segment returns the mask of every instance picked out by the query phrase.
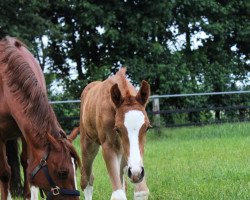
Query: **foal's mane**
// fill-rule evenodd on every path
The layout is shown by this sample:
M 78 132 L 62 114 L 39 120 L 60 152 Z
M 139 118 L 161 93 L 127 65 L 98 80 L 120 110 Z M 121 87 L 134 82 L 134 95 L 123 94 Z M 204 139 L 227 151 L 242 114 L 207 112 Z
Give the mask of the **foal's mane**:
M 118 78 L 119 86 L 120 90 L 124 99 L 124 104 L 128 105 L 132 105 L 136 104 L 136 100 L 134 95 L 133 93 L 135 92 L 136 94 L 134 86 L 127 80 L 126 75 L 126 67 L 122 67 L 114 76 Z M 133 89 L 134 91 L 132 91 L 132 87 Z
M 40 67 L 34 58 L 32 54 L 27 50 L 25 45 L 21 42 L 14 38 L 9 37 L 5 37 L 0 43 L 0 64 L 6 65 L 6 68 L 4 72 L 4 76 L 7 81 L 7 85 L 19 104 L 21 105 L 23 114 L 30 122 L 31 127 L 37 138 L 40 143 L 43 142 L 46 146 L 48 137 L 47 136 L 48 133 L 52 134 L 55 138 L 59 137 L 64 134 L 59 131 L 60 130 L 60 126 L 57 121 L 55 114 L 50 105 L 48 99 L 45 88 L 42 88 L 42 86 L 37 79 L 28 62 L 27 63 L 27 59 L 31 60 L 35 63 L 37 63 L 36 67 Z M 26 52 L 25 54 L 21 54 L 21 52 Z
M 126 78 L 126 71 L 127 71 L 126 67 L 122 67 L 116 74 L 116 75 L 119 79 L 120 84 L 121 83 L 120 87 L 121 85 L 121 88 L 124 92 L 124 94 L 122 95 L 130 97 L 131 96 L 128 85 L 128 82 Z

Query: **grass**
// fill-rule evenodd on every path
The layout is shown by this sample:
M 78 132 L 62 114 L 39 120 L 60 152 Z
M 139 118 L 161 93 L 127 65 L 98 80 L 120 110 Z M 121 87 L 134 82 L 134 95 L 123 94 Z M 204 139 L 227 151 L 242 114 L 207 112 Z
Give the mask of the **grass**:
M 213 199 L 218 200 L 246 200 L 250 199 L 250 123 L 240 123 L 238 124 L 230 124 L 183 128 L 164 129 L 160 137 L 152 131 L 148 133 L 145 151 L 144 162 L 147 180 L 150 191 L 150 200 L 209 200 Z M 95 178 L 93 199 L 100 200 L 110 199 L 112 191 L 106 168 L 100 151 L 94 163 L 94 170 Z M 128 194 L 128 199 L 133 199 L 133 185 L 129 184 Z M 79 143 L 79 139 L 73 143 L 80 152 Z M 78 169 L 78 183 L 80 186 L 80 174 Z M 81 199 L 84 199 L 82 192 Z
M 152 144 L 150 145 L 146 154 L 146 165 L 148 168 L 148 173 L 149 187 L 151 191 L 151 199 L 194 199 L 205 199 L 209 200 L 214 199 L 233 199 L 237 200 L 250 199 L 250 141 L 249 124 L 235 124 L 231 125 L 227 125 L 192 128 L 174 129 L 166 130 L 162 138 L 157 139 L 153 136 Z M 157 166 L 150 164 L 151 163 L 157 163 Z M 157 151 L 157 156 L 153 154 Z

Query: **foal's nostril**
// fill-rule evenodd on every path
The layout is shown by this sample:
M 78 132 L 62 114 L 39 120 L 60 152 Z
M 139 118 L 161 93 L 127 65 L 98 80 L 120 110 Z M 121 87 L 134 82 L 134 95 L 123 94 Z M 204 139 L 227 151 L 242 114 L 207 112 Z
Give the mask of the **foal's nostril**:
M 129 167 L 128 170 L 128 177 L 131 178 L 132 176 L 131 167 Z
M 144 177 L 145 174 L 144 167 L 137 168 L 137 171 L 133 171 L 131 167 L 128 167 L 128 172 L 127 170 L 128 176 L 131 180 L 133 183 L 138 183 L 142 181 Z M 141 170 L 138 170 L 139 169 Z
M 141 167 L 141 178 L 143 178 L 145 174 L 144 169 L 144 167 Z

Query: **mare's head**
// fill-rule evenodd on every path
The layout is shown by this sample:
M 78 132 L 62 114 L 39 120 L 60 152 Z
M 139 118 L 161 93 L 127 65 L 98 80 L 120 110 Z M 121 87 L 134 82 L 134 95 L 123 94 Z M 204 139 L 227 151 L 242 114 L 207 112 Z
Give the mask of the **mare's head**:
M 0 53 L 1 75 L 4 74 L 4 94 L 5 101 L 9 103 L 7 107 L 7 116 L 9 111 L 21 130 L 27 144 L 29 152 L 27 173 L 31 178 L 31 183 L 45 191 L 49 195 L 53 195 L 55 200 L 62 198 L 64 194 L 67 195 L 67 199 L 79 199 L 79 197 L 75 197 L 77 193 L 75 181 L 75 159 L 80 164 L 76 151 L 60 127 L 54 112 L 49 103 L 46 91 L 44 76 L 38 63 L 23 43 L 14 38 L 7 37 L 0 41 Z
M 29 166 L 28 171 L 31 179 L 31 183 L 36 186 L 43 190 L 47 197 L 50 196 L 54 199 L 60 199 L 79 200 L 79 191 L 77 191 L 76 168 L 80 163 L 79 158 L 76 151 L 71 143 L 74 138 L 70 136 L 67 138 L 61 131 L 62 138 L 56 139 L 48 134 L 48 145 L 46 145 L 45 149 L 38 154 L 39 158 L 34 165 Z
M 115 126 L 114 130 L 119 137 L 121 142 L 128 168 L 128 176 L 133 183 L 137 183 L 142 181 L 144 176 L 143 156 L 144 152 L 144 146 L 146 139 L 146 131 L 150 128 L 150 124 L 145 108 L 149 98 L 150 94 L 150 86 L 146 81 L 142 81 L 141 87 L 136 96 L 132 96 L 127 92 L 126 96 L 123 97 L 117 83 L 111 87 L 111 98 L 113 102 L 116 107 Z

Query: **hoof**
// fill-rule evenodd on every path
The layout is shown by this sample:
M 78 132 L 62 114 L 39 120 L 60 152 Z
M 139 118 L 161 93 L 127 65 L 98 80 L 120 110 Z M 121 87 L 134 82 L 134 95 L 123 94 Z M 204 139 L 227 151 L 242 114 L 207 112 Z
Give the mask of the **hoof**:
M 113 192 L 110 200 L 127 200 L 125 193 L 122 189 L 118 189 L 120 190 L 117 190 Z
M 142 191 L 134 193 L 134 200 L 148 200 L 149 195 L 149 191 Z

